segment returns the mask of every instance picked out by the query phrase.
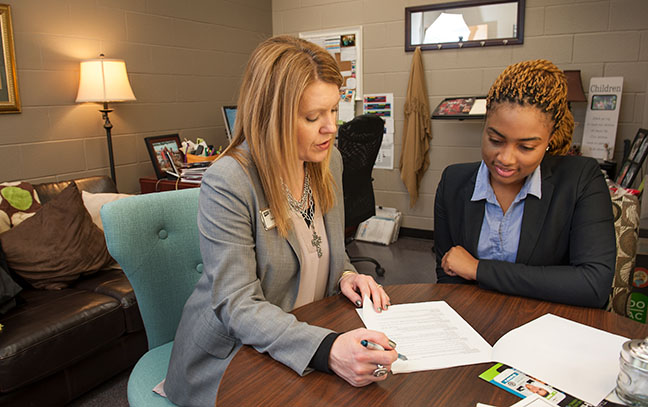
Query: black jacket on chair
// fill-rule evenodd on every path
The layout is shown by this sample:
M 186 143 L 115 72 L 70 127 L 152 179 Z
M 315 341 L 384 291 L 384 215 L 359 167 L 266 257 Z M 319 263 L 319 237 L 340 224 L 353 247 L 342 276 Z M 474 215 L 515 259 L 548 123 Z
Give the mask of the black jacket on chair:
M 382 141 L 384 130 L 384 122 L 381 117 L 373 115 L 361 115 L 348 122 L 344 123 L 338 130 L 338 148 L 342 156 L 343 164 L 343 186 L 345 217 L 345 239 L 348 244 L 352 240 L 351 236 L 359 224 L 375 215 L 375 200 L 374 196 L 372 172 Z M 372 262 L 375 266 L 375 271 L 378 276 L 384 276 L 385 270 L 376 259 L 369 257 L 350 256 L 350 262 Z
M 525 204 L 516 263 L 493 260 L 479 260 L 477 282 L 481 287 L 506 293 L 562 303 L 593 307 L 604 307 L 610 293 L 616 258 L 616 244 L 610 195 L 602 174 L 595 160 L 583 157 L 546 155 L 541 164 L 542 188 L 541 200 L 528 194 Z M 461 245 L 475 258 L 485 209 L 485 200 L 474 202 L 470 200 L 473 192 L 480 163 L 452 165 L 445 169 L 437 189 L 435 204 L 434 231 L 438 281 L 442 283 L 467 283 L 462 277 L 446 275 L 441 266 L 441 258 L 452 246 Z
M 341 125 L 338 131 L 338 148 L 342 154 L 343 164 L 343 178 L 345 221 L 345 227 L 356 226 L 365 220 L 375 215 L 375 201 L 372 182 L 372 170 L 382 142 L 384 125 L 383 119 L 374 115 L 363 115 Z

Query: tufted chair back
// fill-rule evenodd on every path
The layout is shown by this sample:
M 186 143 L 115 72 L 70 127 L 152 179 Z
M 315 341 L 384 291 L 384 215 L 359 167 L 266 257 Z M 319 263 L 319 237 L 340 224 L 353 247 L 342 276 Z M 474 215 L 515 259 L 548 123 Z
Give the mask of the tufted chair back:
M 148 337 L 149 348 L 153 348 L 173 340 L 183 307 L 202 271 L 202 261 L 199 248 L 197 221 L 199 188 L 133 196 L 106 204 L 101 210 L 101 214 L 107 246 L 112 257 L 119 263 L 133 287 Z
M 130 375 L 128 385 L 128 398 L 130 407 L 174 406 L 169 400 L 154 393 L 152 389 L 165 378 L 176 331 L 185 304 L 202 272 L 202 261 L 199 246 L 199 236 L 197 221 L 199 188 L 194 188 L 135 196 L 108 203 L 101 208 L 101 213 L 108 250 L 124 271 L 134 290 L 148 339 L 149 350 L 137 363 Z

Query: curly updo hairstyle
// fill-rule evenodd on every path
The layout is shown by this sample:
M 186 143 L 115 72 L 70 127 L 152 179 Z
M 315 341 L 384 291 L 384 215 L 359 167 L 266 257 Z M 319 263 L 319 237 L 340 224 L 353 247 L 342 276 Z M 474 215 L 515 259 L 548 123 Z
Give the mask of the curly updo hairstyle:
M 522 106 L 535 106 L 550 116 L 553 125 L 548 153 L 555 155 L 565 155 L 570 147 L 574 126 L 574 120 L 567 101 L 567 82 L 564 73 L 551 62 L 543 59 L 520 62 L 509 66 L 501 73 L 490 89 L 487 98 L 487 113 L 496 108 L 499 103 L 515 103 Z

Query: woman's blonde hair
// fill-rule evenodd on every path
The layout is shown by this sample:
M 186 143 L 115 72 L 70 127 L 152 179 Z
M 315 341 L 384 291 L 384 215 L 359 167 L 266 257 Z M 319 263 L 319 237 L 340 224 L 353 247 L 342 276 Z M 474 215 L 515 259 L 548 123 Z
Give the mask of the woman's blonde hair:
M 299 105 L 305 89 L 316 80 L 341 86 L 343 82 L 335 59 L 324 49 L 312 43 L 295 37 L 282 35 L 270 38 L 261 43 L 252 54 L 246 68 L 239 94 L 233 140 L 222 155 L 231 155 L 244 165 L 246 160 L 239 147 L 245 140 L 249 146 L 251 157 L 258 171 L 263 188 L 280 234 L 285 237 L 290 229 L 289 210 L 282 182 L 291 185 L 299 181 L 295 179 L 300 172 L 290 166 L 298 161 L 296 127 Z M 335 199 L 334 182 L 329 167 L 330 149 L 326 159 L 318 163 L 306 162 L 306 170 L 309 174 L 315 201 L 324 215 L 332 208 Z
M 507 102 L 516 103 L 522 106 L 535 106 L 550 116 L 552 123 L 551 136 L 548 153 L 555 155 L 565 155 L 570 147 L 574 126 L 574 120 L 567 101 L 567 82 L 564 73 L 551 62 L 543 59 L 517 63 L 509 66 L 501 73 L 490 89 L 487 98 L 487 112 L 496 109 L 498 104 Z

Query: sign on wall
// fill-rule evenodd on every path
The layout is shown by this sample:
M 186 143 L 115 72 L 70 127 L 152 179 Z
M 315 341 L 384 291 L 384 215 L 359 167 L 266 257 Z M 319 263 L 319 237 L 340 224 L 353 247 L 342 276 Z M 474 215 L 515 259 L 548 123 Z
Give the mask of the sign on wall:
M 582 151 L 583 155 L 605 160 L 612 159 L 614 150 L 623 83 L 623 77 L 600 77 L 596 78 L 591 78 L 589 87 L 588 102 L 582 144 Z

